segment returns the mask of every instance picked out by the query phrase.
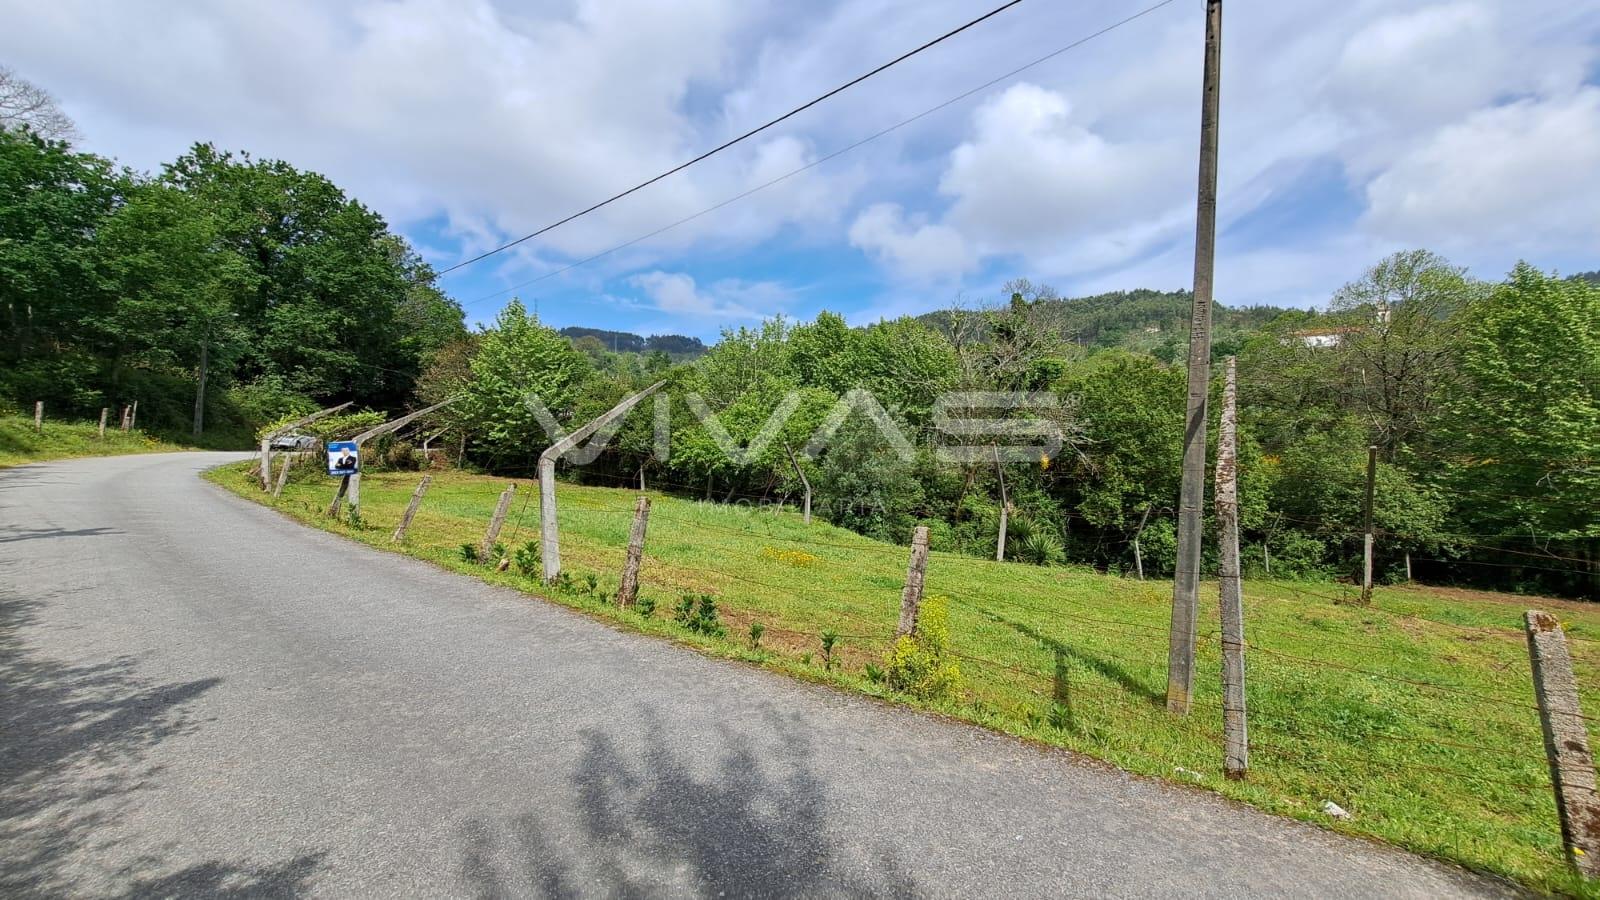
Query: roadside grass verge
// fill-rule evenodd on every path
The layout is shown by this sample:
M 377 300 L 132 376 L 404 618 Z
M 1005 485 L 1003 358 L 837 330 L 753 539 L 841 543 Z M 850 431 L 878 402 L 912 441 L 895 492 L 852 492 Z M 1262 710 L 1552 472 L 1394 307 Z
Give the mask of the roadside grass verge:
M 114 421 L 108 423 L 104 439 L 97 438 L 98 422 L 64 422 L 45 419 L 41 432 L 35 432 L 32 416 L 0 415 L 0 468 L 56 459 L 175 451 L 189 448 L 165 441 L 136 429 L 124 434 Z
M 1268 811 L 1383 841 L 1552 892 L 1600 898 L 1600 888 L 1582 884 L 1565 866 L 1520 617 L 1532 605 L 1551 610 L 1567 627 L 1587 713 L 1600 715 L 1600 610 L 1585 604 L 1408 587 L 1380 588 L 1371 607 L 1340 604 L 1337 585 L 1247 582 L 1245 589 L 1251 768 L 1246 781 L 1230 782 L 1222 774 L 1220 655 L 1215 583 L 1205 585 L 1193 715 L 1174 719 L 1164 709 L 1170 582 L 1139 582 L 1080 569 L 1039 567 L 932 553 L 925 593 L 948 598 L 951 642 L 962 675 L 959 693 L 947 700 L 921 701 L 892 694 L 866 672 L 882 664 L 895 626 L 908 551 L 817 522 L 807 528 L 796 513 L 703 503 L 654 492 L 640 594 L 655 601 L 653 616 L 614 608 L 636 492 L 560 484 L 563 565 L 572 577 L 567 586 L 547 590 L 533 575 L 463 561 L 459 547 L 480 541 L 498 495 L 510 480 L 519 488 L 501 539 L 510 554 L 537 538 L 537 482 L 438 471 L 403 546 L 389 542 L 419 473 L 365 474 L 359 528 L 324 517 L 335 483 L 312 467 L 295 470 L 281 500 L 274 503 L 240 465 L 213 470 L 208 479 L 311 525 L 543 597 L 633 630 L 665 636 L 701 650 L 938 713 L 1101 759 L 1127 770 L 1209 790 Z M 721 639 L 695 634 L 671 621 L 671 610 L 682 594 L 713 594 L 728 634 Z M 825 668 L 821 638 L 825 630 L 838 632 L 831 668 Z M 1333 819 L 1322 810 L 1327 800 L 1350 812 L 1350 819 Z M 758 650 L 747 639 L 752 621 L 765 627 Z

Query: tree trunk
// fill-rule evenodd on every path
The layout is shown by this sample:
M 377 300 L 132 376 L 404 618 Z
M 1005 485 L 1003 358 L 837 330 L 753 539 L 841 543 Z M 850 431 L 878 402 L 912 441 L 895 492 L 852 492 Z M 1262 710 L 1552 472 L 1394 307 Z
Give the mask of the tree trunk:
M 203 432 L 205 394 L 208 372 L 208 343 L 202 343 L 199 364 L 197 389 L 194 409 L 193 426 L 193 436 L 198 439 Z

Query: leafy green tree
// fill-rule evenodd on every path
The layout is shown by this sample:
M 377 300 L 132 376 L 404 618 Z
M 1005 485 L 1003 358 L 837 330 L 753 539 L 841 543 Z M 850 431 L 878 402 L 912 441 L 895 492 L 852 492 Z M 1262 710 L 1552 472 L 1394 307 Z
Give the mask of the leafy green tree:
M 1448 464 L 1446 483 L 1458 498 L 1458 516 L 1468 533 L 1534 535 L 1571 541 L 1596 558 L 1600 553 L 1600 413 L 1600 288 L 1581 281 L 1555 279 L 1526 264 L 1518 264 L 1506 281 L 1471 308 L 1465 322 L 1458 363 L 1462 378 L 1445 400 L 1436 451 Z
M 552 442 L 536 413 L 539 403 L 560 422 L 571 413 L 583 383 L 593 371 L 589 359 L 573 348 L 568 340 L 530 315 L 520 301 L 514 300 L 499 313 L 492 327 L 485 330 L 469 364 L 472 378 L 466 385 L 461 411 L 471 431 L 474 447 L 497 465 L 528 462 Z

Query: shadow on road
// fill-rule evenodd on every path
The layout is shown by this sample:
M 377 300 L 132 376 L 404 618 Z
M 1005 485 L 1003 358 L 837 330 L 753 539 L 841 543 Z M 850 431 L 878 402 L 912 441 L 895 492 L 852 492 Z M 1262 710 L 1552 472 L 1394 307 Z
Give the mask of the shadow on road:
M 465 824 L 462 875 L 472 891 L 480 897 L 535 895 L 554 897 L 595 894 L 636 897 L 686 893 L 699 896 L 832 895 L 867 897 L 916 895 L 915 885 L 890 851 L 871 856 L 868 848 L 854 847 L 854 865 L 846 864 L 829 836 L 827 790 L 810 768 L 811 749 L 799 725 L 770 709 L 763 718 L 760 748 L 747 736 L 724 726 L 711 734 L 681 735 L 672 741 L 656 713 L 642 709 L 648 746 L 629 748 L 599 729 L 582 733 L 584 751 L 573 779 L 581 831 L 559 828 L 533 810 L 502 824 L 479 818 Z M 689 756 L 674 747 L 699 746 L 703 750 Z
M 101 527 L 80 529 L 47 528 L 43 529 L 19 529 L 0 525 L 0 543 L 9 543 L 30 540 L 111 535 L 124 533 L 119 530 Z
M 134 659 L 122 657 L 90 665 L 64 663 L 35 652 L 22 640 L 21 631 L 35 622 L 44 603 L 65 597 L 25 598 L 0 591 L 0 779 L 0 896 L 69 896 L 83 893 L 78 879 L 96 869 L 76 869 L 119 844 L 119 821 L 152 787 L 160 771 L 147 760 L 149 751 L 164 740 L 193 731 L 199 725 L 186 709 L 192 701 L 221 682 L 216 678 L 158 684 L 139 676 Z M 209 861 L 174 872 L 158 858 L 140 854 L 137 866 L 117 870 L 114 880 L 127 886 L 127 895 L 279 896 L 296 893 L 320 864 L 320 854 L 310 854 L 265 867 Z

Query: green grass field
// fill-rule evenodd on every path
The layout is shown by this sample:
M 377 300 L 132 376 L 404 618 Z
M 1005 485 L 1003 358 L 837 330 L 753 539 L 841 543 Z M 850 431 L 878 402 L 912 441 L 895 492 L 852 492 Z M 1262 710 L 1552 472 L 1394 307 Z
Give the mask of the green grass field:
M 562 484 L 559 489 L 563 560 L 574 586 L 546 592 L 534 577 L 461 561 L 459 546 L 479 541 L 506 479 L 438 472 L 401 552 L 565 604 L 607 621 L 809 679 L 933 710 L 980 725 L 1096 757 L 1133 772 L 1206 789 L 1266 810 L 1384 841 L 1549 891 L 1600 897 L 1600 890 L 1580 884 L 1563 863 L 1558 824 L 1534 701 L 1520 615 L 1532 605 L 1551 610 L 1567 627 L 1588 713 L 1600 716 L 1600 609 L 1577 603 L 1415 587 L 1379 589 L 1370 608 L 1336 603 L 1348 589 L 1328 584 L 1246 583 L 1251 772 L 1244 782 L 1222 776 L 1220 667 L 1215 583 L 1205 585 L 1194 713 L 1175 719 L 1164 708 L 1170 582 L 1129 580 L 1082 570 L 1003 563 L 932 553 L 926 593 L 948 598 L 952 641 L 963 677 L 958 697 L 930 704 L 892 696 L 863 675 L 868 664 L 881 665 L 895 626 L 908 551 L 823 524 L 803 525 L 797 513 L 719 505 L 654 494 L 641 593 L 657 600 L 653 617 L 617 610 L 605 600 L 618 586 L 635 492 Z M 296 470 L 277 508 L 297 519 L 384 549 L 419 476 L 416 472 L 365 475 L 359 528 L 324 517 L 335 482 L 310 468 Z M 671 622 L 670 609 L 682 592 L 714 594 L 729 634 L 720 640 L 690 633 Z M 514 551 L 537 535 L 537 484 L 521 479 L 501 541 Z M 273 505 L 241 465 L 213 471 L 210 478 L 246 497 Z M 827 628 L 840 633 L 834 669 L 824 670 L 819 635 Z M 767 628 L 759 649 L 750 649 L 747 627 L 757 620 Z M 1328 800 L 1352 813 L 1349 820 L 1333 820 L 1321 810 Z
M 115 419 L 108 424 L 104 439 L 98 438 L 98 422 L 63 422 L 44 419 L 42 431 L 35 431 L 33 417 L 0 415 L 0 468 L 54 459 L 173 451 L 187 448 L 163 441 L 140 430 L 125 433 L 119 430 Z

